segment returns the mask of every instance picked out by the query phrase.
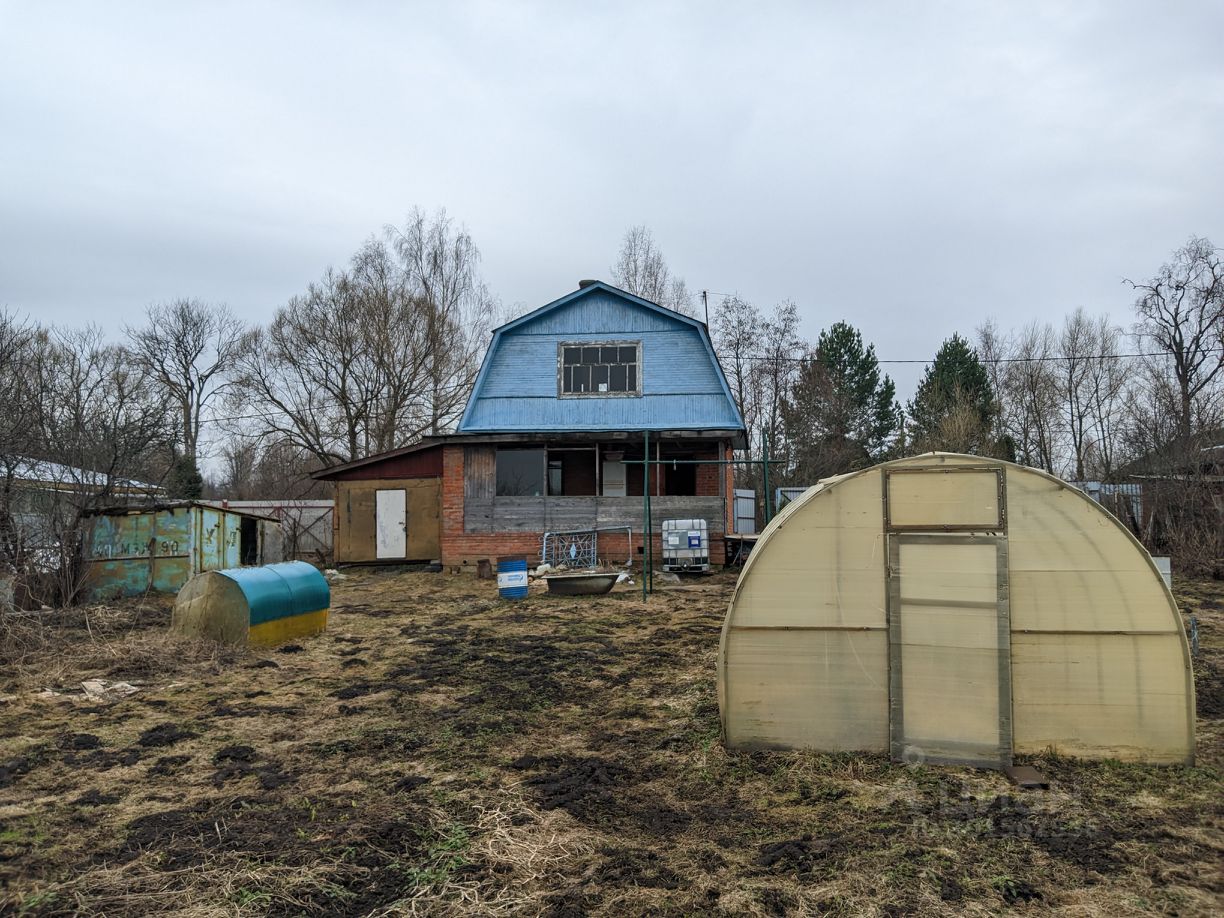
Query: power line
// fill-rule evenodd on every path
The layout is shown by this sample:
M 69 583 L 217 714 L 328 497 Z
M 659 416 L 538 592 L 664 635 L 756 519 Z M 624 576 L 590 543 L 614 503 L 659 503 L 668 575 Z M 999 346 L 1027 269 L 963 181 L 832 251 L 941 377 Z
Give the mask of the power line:
M 978 358 L 981 363 L 993 365 L 1052 362 L 1113 360 L 1168 356 L 1166 352 L 1135 352 L 1129 353 L 1082 355 L 1051 355 L 1031 357 Z M 201 423 L 211 424 L 248 420 L 277 420 L 288 416 L 290 412 L 281 412 L 274 409 L 266 412 L 204 418 Z M 757 361 L 800 363 L 814 359 L 814 353 L 796 356 L 786 355 L 771 356 L 763 355 L 744 355 L 737 358 L 729 355 L 720 355 L 720 360 Z M 300 412 L 331 409 L 344 407 L 345 403 L 337 400 L 318 401 L 309 406 L 295 409 Z M 930 359 L 877 359 L 877 363 L 883 365 L 929 365 L 934 361 Z M 397 396 L 372 396 L 368 402 L 384 402 Z M 1203 353 L 1224 353 L 1224 347 L 1203 349 Z M 444 387 L 440 391 L 453 391 L 464 387 L 456 385 Z M 420 404 L 420 398 L 415 403 Z
M 989 358 L 977 357 L 980 362 L 986 364 L 1032 363 L 1060 361 L 1085 361 L 1170 356 L 1165 352 L 1139 352 L 1133 353 L 1081 355 L 1053 355 L 1030 357 L 1011 357 Z M 720 359 L 732 360 L 786 362 L 801 362 L 814 359 L 814 353 L 797 356 L 744 355 L 737 358 L 727 355 L 720 355 Z M 890 365 L 903 364 L 931 364 L 934 358 L 918 359 L 887 359 L 877 358 L 877 363 Z M 1224 353 L 1224 347 L 1203 349 L 1203 353 Z

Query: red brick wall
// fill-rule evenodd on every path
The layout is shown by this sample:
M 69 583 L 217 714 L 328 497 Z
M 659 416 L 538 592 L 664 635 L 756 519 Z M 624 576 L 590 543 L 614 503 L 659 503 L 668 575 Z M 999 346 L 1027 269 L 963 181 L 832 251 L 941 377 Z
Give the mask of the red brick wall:
M 533 564 L 539 562 L 542 533 L 507 532 L 503 533 L 468 533 L 464 531 L 464 452 L 462 446 L 445 446 L 443 450 L 441 500 L 441 549 L 442 563 L 447 566 L 474 565 L 481 557 L 495 561 L 498 556 L 522 554 Z M 623 562 L 627 556 L 626 536 L 614 533 L 600 535 L 599 550 L 601 558 L 614 563 Z M 698 495 L 719 496 L 719 470 L 730 466 L 698 466 Z M 711 564 L 725 564 L 725 548 L 722 534 L 711 535 Z M 633 533 L 633 556 L 635 567 L 640 567 L 642 555 L 638 550 L 642 543 L 640 530 Z M 660 566 L 662 553 L 661 537 L 656 531 L 653 541 L 656 566 Z

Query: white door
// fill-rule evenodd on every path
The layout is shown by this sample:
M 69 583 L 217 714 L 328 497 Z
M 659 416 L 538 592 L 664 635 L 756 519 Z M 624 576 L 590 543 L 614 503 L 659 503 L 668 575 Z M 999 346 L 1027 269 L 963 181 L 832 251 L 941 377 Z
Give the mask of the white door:
M 381 559 L 402 559 L 406 557 L 406 490 L 377 490 L 376 495 L 376 558 Z
M 603 495 L 610 497 L 627 497 L 626 476 L 626 465 L 621 461 L 605 460 L 602 464 L 602 475 Z

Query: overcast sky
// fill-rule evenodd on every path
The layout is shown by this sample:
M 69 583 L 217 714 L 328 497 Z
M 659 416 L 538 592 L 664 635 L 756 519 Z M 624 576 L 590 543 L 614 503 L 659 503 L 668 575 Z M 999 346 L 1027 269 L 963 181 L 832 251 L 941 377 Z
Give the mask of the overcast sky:
M 1063 316 L 1078 305 L 1130 324 L 1130 296 L 1120 279 L 1150 275 L 1192 232 L 1224 243 L 1224 2 L 945 2 L 756 4 L 264 3 L 0 3 L 0 303 L 57 324 L 95 320 L 115 332 L 150 303 L 184 295 L 219 301 L 257 322 L 414 205 L 444 207 L 474 235 L 489 286 L 504 303 L 534 308 L 574 288 L 579 277 L 605 277 L 629 225 L 648 224 L 672 267 L 694 289 L 739 293 L 766 308 L 786 297 L 798 302 L 809 337 L 840 318 L 858 325 L 883 358 L 929 358 L 943 338 L 995 316 L 1004 327 Z M 907 398 L 921 368 L 889 367 Z

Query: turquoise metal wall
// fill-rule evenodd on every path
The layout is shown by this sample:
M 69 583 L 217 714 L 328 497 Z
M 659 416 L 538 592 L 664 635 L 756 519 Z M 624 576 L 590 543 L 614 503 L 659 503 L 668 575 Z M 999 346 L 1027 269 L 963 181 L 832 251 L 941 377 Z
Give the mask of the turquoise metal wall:
M 237 567 L 241 564 L 241 515 L 202 505 L 94 517 L 92 531 L 87 541 L 86 554 L 91 563 L 86 592 L 95 599 L 137 595 L 146 591 L 177 592 L 190 577 L 201 571 Z

